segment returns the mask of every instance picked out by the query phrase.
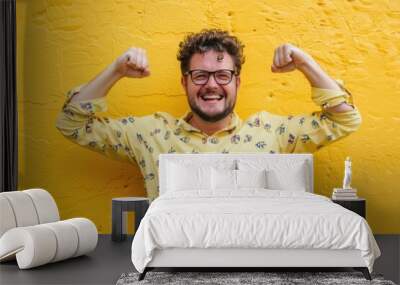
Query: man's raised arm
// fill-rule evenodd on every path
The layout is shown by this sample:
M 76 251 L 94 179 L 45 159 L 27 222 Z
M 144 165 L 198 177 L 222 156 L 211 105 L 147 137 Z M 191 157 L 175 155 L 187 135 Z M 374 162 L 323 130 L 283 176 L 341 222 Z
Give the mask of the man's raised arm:
M 289 72 L 297 69 L 303 73 L 313 88 L 314 88 L 342 91 L 342 87 L 339 86 L 336 81 L 331 78 L 312 57 L 300 49 L 290 44 L 284 44 L 275 49 L 273 63 L 271 66 L 271 71 L 276 73 L 283 72 Z M 329 106 L 325 105 L 325 111 L 332 112 L 345 112 L 353 109 L 353 107 L 343 101 L 337 105 L 333 106 Z
M 292 71 L 296 69 L 302 72 L 310 83 L 312 90 L 312 98 L 315 103 L 321 107 L 321 111 L 316 111 L 309 115 L 303 115 L 283 117 L 280 124 L 280 134 L 278 138 L 281 149 L 281 152 L 312 152 L 322 146 L 326 145 L 347 135 L 358 129 L 361 123 L 361 116 L 358 110 L 352 103 L 351 94 L 345 89 L 341 83 L 331 78 L 312 57 L 300 49 L 290 44 L 284 44 L 275 49 L 271 71 L 276 73 Z
M 74 88 L 67 93 L 66 99 L 61 111 L 57 117 L 56 128 L 68 139 L 75 143 L 115 159 L 132 161 L 136 159 L 140 151 L 135 143 L 128 134 L 134 134 L 140 126 L 141 118 L 131 116 L 115 119 L 97 116 L 96 113 L 106 111 L 106 101 L 105 97 L 114 84 L 123 77 L 140 78 L 150 75 L 147 57 L 145 51 L 139 48 L 130 48 L 118 58 L 103 71 L 88 83 Z
M 124 77 L 139 78 L 145 77 L 150 75 L 148 62 L 145 50 L 140 48 L 130 48 L 103 71 L 87 84 L 82 87 L 77 95 L 72 98 L 70 102 L 74 102 L 93 99 L 106 96 L 108 92 L 117 81 Z

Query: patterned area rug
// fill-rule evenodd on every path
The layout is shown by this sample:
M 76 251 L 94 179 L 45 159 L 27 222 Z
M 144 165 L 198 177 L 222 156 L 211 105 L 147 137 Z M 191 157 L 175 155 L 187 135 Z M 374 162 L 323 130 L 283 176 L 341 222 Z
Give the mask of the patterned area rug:
M 164 285 L 162 284 L 179 285 L 193 284 L 234 285 L 258 284 L 277 285 L 317 284 L 332 285 L 363 284 L 396 285 L 392 281 L 384 280 L 382 275 L 371 274 L 373 280 L 369 281 L 365 279 L 361 272 L 157 272 L 151 271 L 146 274 L 145 280 L 138 281 L 139 273 L 123 273 L 115 285 L 151 284 Z

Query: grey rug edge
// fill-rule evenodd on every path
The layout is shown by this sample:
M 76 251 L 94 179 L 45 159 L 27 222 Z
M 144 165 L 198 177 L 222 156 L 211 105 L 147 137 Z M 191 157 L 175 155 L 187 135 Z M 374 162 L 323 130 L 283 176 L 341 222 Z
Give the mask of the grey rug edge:
M 223 285 L 228 284 L 265 284 L 269 285 L 282 284 L 288 285 L 307 284 L 325 284 L 329 285 L 344 284 L 352 284 L 356 285 L 361 284 L 392 285 L 396 285 L 392 280 L 385 280 L 382 274 L 371 274 L 372 280 L 370 281 L 365 279 L 361 272 L 201 272 L 191 271 L 173 272 L 151 271 L 146 274 L 145 280 L 138 281 L 139 272 L 132 272 L 122 273 L 115 285 L 140 285 L 155 284 L 159 285 L 168 284 L 174 285 L 181 284 L 211 284 L 215 285 L 219 284 Z

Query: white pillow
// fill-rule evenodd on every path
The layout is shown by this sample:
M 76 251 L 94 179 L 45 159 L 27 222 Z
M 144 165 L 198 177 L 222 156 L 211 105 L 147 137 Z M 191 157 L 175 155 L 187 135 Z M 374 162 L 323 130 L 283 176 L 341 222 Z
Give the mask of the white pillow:
M 213 167 L 212 170 L 212 181 L 213 189 L 216 190 L 223 189 L 228 190 L 226 189 L 232 190 L 236 190 L 236 170 L 228 169 L 218 169 Z
M 238 189 L 243 188 L 267 188 L 267 172 L 264 168 L 263 170 L 236 170 L 237 180 L 237 185 Z
M 173 163 L 169 163 L 167 167 L 168 167 L 168 171 L 167 186 L 168 191 L 181 191 L 197 189 L 212 190 L 211 175 L 211 167 L 196 167 L 191 165 L 189 166 L 178 164 Z
M 288 160 L 264 161 L 260 159 L 254 159 L 249 160 L 239 160 L 239 170 L 257 171 L 261 169 L 265 169 L 266 171 L 267 189 L 276 190 L 283 190 L 306 191 L 310 188 L 309 173 L 309 169 L 307 161 L 292 161 Z
M 267 182 L 268 180 L 267 187 L 269 189 L 278 190 L 282 190 L 301 191 L 305 192 L 307 188 L 307 174 L 304 165 L 297 165 L 299 166 L 291 169 L 282 170 L 272 169 L 267 171 Z

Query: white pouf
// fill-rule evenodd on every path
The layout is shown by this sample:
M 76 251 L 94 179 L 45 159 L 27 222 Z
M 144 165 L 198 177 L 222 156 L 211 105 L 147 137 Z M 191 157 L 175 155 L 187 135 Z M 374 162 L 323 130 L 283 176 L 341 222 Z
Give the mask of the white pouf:
M 30 189 L 23 191 L 17 191 L 0 193 L 0 262 L 16 259 L 20 269 L 27 269 L 45 264 L 83 255 L 95 249 L 98 241 L 98 234 L 97 229 L 93 222 L 85 218 L 75 218 L 63 221 L 59 221 L 59 214 L 57 206 L 52 196 L 46 191 L 42 189 Z

